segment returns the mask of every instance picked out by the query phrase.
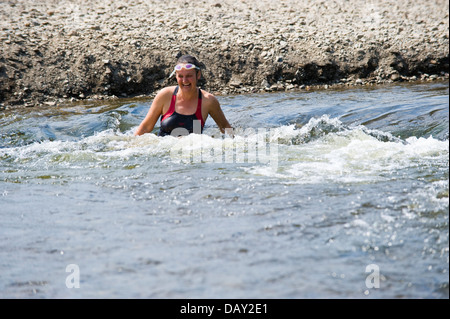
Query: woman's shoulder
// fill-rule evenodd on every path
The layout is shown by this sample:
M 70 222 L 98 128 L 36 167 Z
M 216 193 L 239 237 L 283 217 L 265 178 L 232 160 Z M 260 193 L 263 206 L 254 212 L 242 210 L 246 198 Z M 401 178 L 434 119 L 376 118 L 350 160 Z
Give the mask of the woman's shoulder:
M 170 103 L 171 97 L 173 93 L 174 87 L 165 87 L 157 92 L 156 96 L 154 97 L 152 105 L 154 105 L 155 108 L 162 108 L 169 103 Z
M 203 99 L 211 103 L 218 103 L 218 101 L 216 97 L 212 94 L 202 89 L 201 88 L 202 98 Z

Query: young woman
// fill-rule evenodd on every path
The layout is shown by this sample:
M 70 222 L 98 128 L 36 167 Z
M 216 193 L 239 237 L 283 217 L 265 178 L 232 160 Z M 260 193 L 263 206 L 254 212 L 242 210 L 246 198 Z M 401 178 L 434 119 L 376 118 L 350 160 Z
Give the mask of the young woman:
M 135 132 L 136 136 L 144 134 L 152 131 L 158 119 L 161 117 L 161 125 L 159 133 L 160 136 L 171 135 L 175 136 L 186 135 L 190 133 L 202 133 L 204 124 L 209 114 L 214 120 L 223 134 L 226 129 L 231 127 L 224 114 L 217 99 L 211 94 L 199 88 L 197 83 L 201 76 L 200 64 L 195 57 L 189 55 L 185 55 L 179 58 L 172 74 L 176 74 L 177 86 L 167 87 L 158 92 L 145 118 Z

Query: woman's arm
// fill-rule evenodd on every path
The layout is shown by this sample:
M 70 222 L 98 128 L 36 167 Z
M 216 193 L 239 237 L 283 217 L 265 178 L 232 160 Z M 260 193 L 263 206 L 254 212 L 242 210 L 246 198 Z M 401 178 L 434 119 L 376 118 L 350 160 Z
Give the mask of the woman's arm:
M 134 135 L 139 136 L 152 131 L 158 119 L 161 115 L 163 111 L 163 107 L 168 95 L 171 96 L 171 92 L 170 88 L 165 88 L 159 92 L 155 97 L 148 112 L 146 116 L 136 131 Z
M 222 110 L 218 101 L 214 96 L 211 95 L 209 96 L 210 102 L 208 109 L 208 112 L 214 120 L 222 133 L 225 133 L 225 129 L 232 129 L 232 128 L 225 116 Z

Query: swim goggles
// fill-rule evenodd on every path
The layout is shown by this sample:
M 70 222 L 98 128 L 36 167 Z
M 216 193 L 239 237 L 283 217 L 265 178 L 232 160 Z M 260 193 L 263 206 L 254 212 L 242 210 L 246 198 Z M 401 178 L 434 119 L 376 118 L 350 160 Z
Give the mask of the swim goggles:
M 183 68 L 187 70 L 195 69 L 200 70 L 200 68 L 193 64 L 189 64 L 189 63 L 187 64 L 177 64 L 174 68 L 173 72 L 170 74 L 169 78 L 171 78 L 176 72 L 177 71 L 181 71 Z

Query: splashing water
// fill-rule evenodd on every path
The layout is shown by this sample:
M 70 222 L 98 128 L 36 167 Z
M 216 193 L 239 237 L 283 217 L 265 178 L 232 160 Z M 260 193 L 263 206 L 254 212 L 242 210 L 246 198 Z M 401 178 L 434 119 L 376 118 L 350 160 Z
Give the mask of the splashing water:
M 1 114 L 0 175 L 1 212 L 0 295 L 4 297 L 65 297 L 248 298 L 368 297 L 395 298 L 403 297 L 448 298 L 448 84 L 436 84 L 300 93 L 289 93 L 219 97 L 224 111 L 235 128 L 235 138 L 220 135 L 211 119 L 206 122 L 205 134 L 182 137 L 159 137 L 153 134 L 134 137 L 133 132 L 149 108 L 150 101 L 120 101 L 105 105 L 81 105 Z M 79 265 L 81 285 L 79 289 L 68 289 L 64 283 L 68 264 Z M 379 288 L 367 287 L 365 268 L 376 264 L 380 272 Z

